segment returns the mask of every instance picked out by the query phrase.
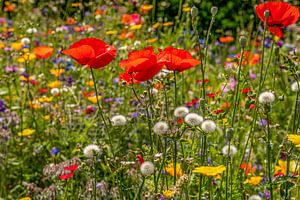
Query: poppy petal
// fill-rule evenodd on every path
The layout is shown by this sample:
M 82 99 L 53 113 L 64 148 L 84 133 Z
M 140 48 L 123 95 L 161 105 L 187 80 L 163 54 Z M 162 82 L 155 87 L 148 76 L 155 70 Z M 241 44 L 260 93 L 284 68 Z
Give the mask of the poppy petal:
M 78 47 L 72 48 L 62 51 L 62 53 L 70 56 L 74 59 L 80 64 L 82 65 L 86 65 L 89 61 L 95 57 L 95 52 L 93 48 L 87 45 L 83 45 Z

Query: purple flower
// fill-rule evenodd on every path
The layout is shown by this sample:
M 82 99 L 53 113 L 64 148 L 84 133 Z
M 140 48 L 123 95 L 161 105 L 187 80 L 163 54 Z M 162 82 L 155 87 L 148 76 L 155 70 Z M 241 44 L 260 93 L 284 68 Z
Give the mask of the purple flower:
M 120 82 L 119 81 L 119 77 L 117 77 L 113 79 L 113 84 Z
M 258 122 L 259 126 L 265 126 L 269 123 L 264 119 L 260 119 Z
M 249 72 L 249 76 L 252 80 L 256 79 L 256 74 L 254 73 L 252 73 L 251 69 Z
M 135 112 L 133 113 L 131 113 L 131 117 L 133 118 L 137 118 L 139 115 L 139 113 Z
M 1 99 L 0 101 L 0 112 L 5 112 L 6 108 L 3 101 Z
M 264 190 L 264 192 L 263 197 L 267 199 L 270 199 L 270 192 L 268 190 Z
M 236 81 L 235 78 L 230 78 L 229 83 L 231 91 L 232 90 L 234 90 L 236 85 Z
M 55 147 L 54 147 L 52 148 L 51 149 L 50 153 L 51 151 L 51 155 L 56 156 L 60 151 L 61 150 Z

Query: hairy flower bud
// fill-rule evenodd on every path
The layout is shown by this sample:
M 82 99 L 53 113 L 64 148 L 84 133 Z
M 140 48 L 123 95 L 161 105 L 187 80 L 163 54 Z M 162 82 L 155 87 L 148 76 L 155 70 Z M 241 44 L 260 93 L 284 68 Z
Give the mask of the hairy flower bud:
M 245 36 L 241 36 L 239 40 L 239 42 L 242 48 L 244 48 L 246 46 L 247 42 L 247 38 Z
M 192 18 L 195 18 L 198 14 L 198 8 L 194 6 L 191 8 L 191 14 Z
M 270 11 L 269 10 L 265 10 L 264 12 L 264 16 L 266 20 L 270 15 Z
M 226 129 L 225 138 L 229 141 L 233 138 L 234 134 L 234 129 L 232 128 L 228 128 Z
M 218 11 L 218 7 L 214 6 L 211 8 L 211 13 L 214 17 L 216 15 Z

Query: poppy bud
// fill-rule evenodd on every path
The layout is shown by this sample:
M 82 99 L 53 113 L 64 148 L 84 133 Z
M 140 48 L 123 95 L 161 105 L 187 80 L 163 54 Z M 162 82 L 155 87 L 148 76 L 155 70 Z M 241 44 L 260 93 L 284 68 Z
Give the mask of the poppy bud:
M 280 49 L 277 45 L 274 49 L 275 55 L 278 56 L 279 56 L 279 51 Z
M 270 11 L 269 10 L 265 10 L 264 12 L 264 16 L 266 20 L 269 16 L 270 14 Z
M 234 135 L 234 129 L 232 128 L 228 128 L 226 129 L 225 138 L 230 141 L 233 137 Z
M 211 13 L 214 17 L 216 15 L 218 11 L 218 7 L 214 6 L 211 8 Z
M 192 18 L 195 18 L 198 14 L 198 8 L 194 6 L 191 8 L 191 14 Z
M 242 48 L 244 48 L 246 46 L 247 42 L 247 38 L 245 36 L 241 36 L 239 40 L 239 42 Z

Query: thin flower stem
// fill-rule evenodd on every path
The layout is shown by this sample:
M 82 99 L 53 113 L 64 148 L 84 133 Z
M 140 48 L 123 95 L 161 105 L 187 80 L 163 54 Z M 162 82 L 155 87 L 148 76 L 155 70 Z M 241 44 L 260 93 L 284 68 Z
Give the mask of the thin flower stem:
M 271 167 L 272 169 L 271 154 L 271 139 L 270 122 L 270 114 L 269 107 L 266 113 L 267 119 L 267 148 L 266 146 L 267 150 L 267 158 L 268 164 L 267 162 L 268 172 L 268 179 L 270 194 L 270 199 L 273 200 L 273 193 L 272 178 L 271 173 L 272 175 Z
M 174 100 L 174 104 L 176 108 L 177 104 L 177 86 L 176 75 L 176 71 L 173 71 L 174 77 L 175 91 L 174 99 L 175 98 Z
M 138 199 L 141 200 L 142 198 L 141 197 L 141 193 L 145 182 L 145 178 L 143 175 L 142 182 L 142 183 L 139 189 L 138 194 Z
M 159 180 L 161 173 L 162 170 L 165 164 L 167 149 L 167 139 L 165 136 L 164 141 L 164 146 L 163 159 L 159 169 L 159 172 L 156 180 L 155 189 L 155 193 L 157 193 Z
M 174 177 L 173 182 L 174 180 L 173 184 L 176 185 L 176 184 L 177 168 L 176 170 L 177 166 L 177 142 L 175 137 L 174 139 L 174 164 L 173 162 L 174 168 L 174 175 L 173 179 Z

